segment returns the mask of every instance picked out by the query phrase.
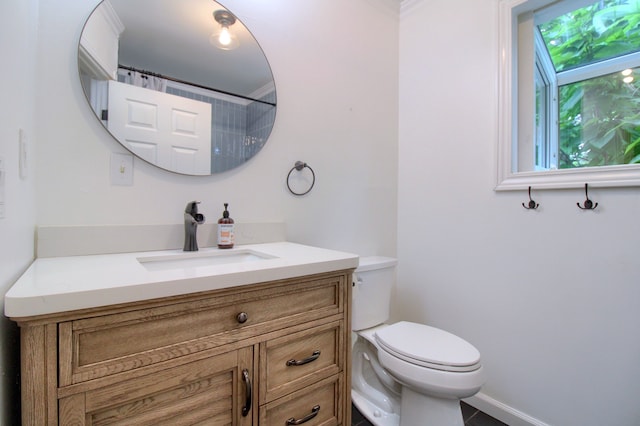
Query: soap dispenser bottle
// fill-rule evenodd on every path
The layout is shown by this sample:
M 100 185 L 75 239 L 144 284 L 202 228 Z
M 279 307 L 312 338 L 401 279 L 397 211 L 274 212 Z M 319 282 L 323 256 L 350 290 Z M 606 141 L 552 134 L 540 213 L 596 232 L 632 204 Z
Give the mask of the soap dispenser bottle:
M 228 203 L 224 203 L 223 217 L 218 220 L 218 231 L 217 236 L 218 248 L 223 249 L 228 249 L 234 247 L 234 220 L 229 217 L 228 207 Z

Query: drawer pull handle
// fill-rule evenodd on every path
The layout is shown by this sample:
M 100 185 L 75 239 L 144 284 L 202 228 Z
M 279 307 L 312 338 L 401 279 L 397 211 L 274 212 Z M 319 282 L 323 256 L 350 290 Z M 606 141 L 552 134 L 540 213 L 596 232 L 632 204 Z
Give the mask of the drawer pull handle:
M 313 352 L 311 356 L 300 361 L 293 359 L 288 360 L 286 363 L 287 366 L 300 366 L 314 361 L 320 357 L 321 351 L 317 350 Z
M 314 418 L 318 413 L 320 409 L 320 405 L 315 405 L 312 409 L 311 413 L 304 417 L 304 418 L 297 420 L 293 417 L 288 419 L 286 422 L 287 425 L 299 425 L 304 423 Z
M 245 404 L 242 408 L 242 416 L 245 417 L 247 416 L 251 408 L 252 402 L 252 386 L 248 370 L 243 368 L 242 374 L 242 378 L 245 383 L 246 387 L 246 400 Z
M 245 312 L 241 312 L 237 314 L 236 318 L 238 322 L 239 323 L 241 324 L 245 323 L 248 319 L 248 314 Z

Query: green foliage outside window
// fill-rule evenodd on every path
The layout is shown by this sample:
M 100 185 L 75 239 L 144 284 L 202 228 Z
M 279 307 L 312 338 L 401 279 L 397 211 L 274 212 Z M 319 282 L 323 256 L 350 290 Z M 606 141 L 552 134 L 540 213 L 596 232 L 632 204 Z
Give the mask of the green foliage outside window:
M 570 84 L 559 87 L 559 168 L 569 168 L 640 163 L 640 67 L 630 71 L 634 81 L 624 82 L 620 72 Z M 562 16 L 539 26 L 557 72 L 575 68 L 610 58 L 640 51 L 640 0 L 605 0 Z

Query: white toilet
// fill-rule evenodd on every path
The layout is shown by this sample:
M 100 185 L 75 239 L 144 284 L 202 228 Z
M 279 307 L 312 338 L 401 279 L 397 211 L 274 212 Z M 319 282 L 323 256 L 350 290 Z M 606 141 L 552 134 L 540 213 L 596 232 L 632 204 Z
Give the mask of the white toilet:
M 396 259 L 385 257 L 361 257 L 359 266 L 354 274 L 352 313 L 352 330 L 356 335 L 352 353 L 352 401 L 361 413 L 375 426 L 464 426 L 459 399 L 474 395 L 479 391 L 485 380 L 478 350 L 469 343 L 452 334 L 430 326 L 404 321 L 389 325 L 384 322 L 388 320 L 391 291 L 395 278 Z

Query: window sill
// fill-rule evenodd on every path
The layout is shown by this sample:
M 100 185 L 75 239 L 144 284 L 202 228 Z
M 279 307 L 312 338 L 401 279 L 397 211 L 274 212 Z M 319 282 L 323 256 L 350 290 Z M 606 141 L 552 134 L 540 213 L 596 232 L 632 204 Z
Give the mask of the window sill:
M 568 169 L 548 171 L 538 171 L 513 173 L 509 172 L 499 174 L 498 183 L 494 190 L 498 191 L 519 190 L 526 189 L 530 186 L 536 189 L 552 189 L 575 188 L 583 187 L 585 183 L 595 187 L 623 187 L 640 186 L 640 164 L 596 167 L 577 169 Z

